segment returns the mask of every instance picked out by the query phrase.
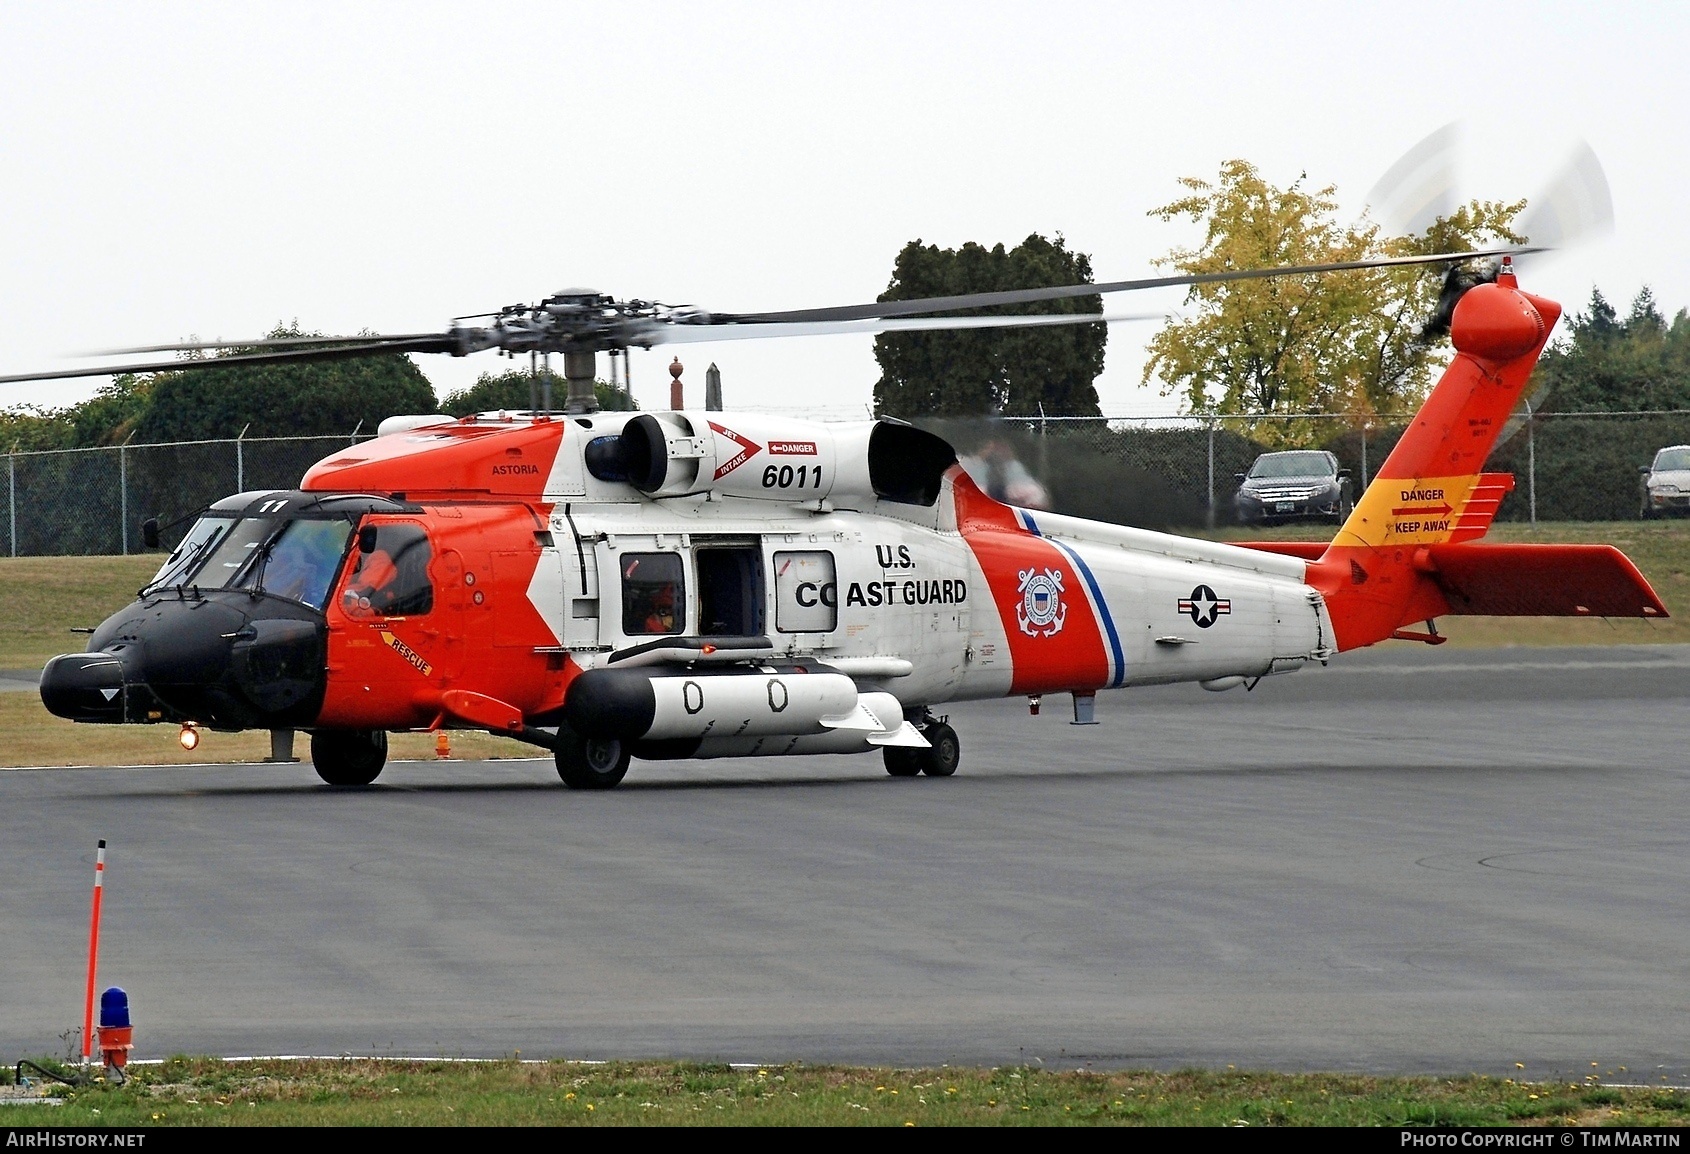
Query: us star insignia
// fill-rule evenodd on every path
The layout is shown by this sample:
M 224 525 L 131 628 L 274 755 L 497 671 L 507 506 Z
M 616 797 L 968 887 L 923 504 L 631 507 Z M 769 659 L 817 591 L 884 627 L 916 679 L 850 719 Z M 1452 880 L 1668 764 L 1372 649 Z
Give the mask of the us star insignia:
M 1192 592 L 1189 597 L 1178 600 L 1178 608 L 1181 613 L 1187 614 L 1199 628 L 1208 628 L 1213 626 L 1220 615 L 1231 615 L 1231 600 L 1218 598 L 1209 586 L 1200 584 Z

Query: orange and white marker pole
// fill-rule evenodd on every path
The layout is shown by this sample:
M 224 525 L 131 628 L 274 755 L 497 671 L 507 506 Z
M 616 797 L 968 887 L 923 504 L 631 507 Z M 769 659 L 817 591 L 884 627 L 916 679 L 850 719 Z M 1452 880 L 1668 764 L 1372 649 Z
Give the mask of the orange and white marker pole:
M 103 889 L 103 876 L 105 865 L 106 841 L 101 838 L 98 843 L 92 899 L 84 1022 L 82 1037 L 82 1057 L 85 1065 L 91 1056 L 93 1030 L 93 1011 L 96 980 L 97 960 Z

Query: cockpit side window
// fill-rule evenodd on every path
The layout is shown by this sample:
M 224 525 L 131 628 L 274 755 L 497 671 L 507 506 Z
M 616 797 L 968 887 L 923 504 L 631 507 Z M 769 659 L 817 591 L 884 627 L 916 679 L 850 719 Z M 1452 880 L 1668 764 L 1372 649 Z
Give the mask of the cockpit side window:
M 370 552 L 355 551 L 353 564 L 341 601 L 343 610 L 351 617 L 394 616 L 421 616 L 433 609 L 433 588 L 428 572 L 432 554 L 427 534 L 420 525 L 410 522 L 384 522 L 376 524 L 374 547 Z

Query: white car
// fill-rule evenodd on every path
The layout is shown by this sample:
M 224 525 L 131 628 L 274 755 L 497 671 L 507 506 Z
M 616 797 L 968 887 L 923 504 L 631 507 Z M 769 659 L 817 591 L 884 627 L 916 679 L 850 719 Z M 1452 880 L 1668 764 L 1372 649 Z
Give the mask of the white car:
M 1643 477 L 1644 492 L 1640 516 L 1645 519 L 1673 514 L 1690 513 L 1690 445 L 1679 445 L 1659 449 L 1652 465 L 1639 467 Z

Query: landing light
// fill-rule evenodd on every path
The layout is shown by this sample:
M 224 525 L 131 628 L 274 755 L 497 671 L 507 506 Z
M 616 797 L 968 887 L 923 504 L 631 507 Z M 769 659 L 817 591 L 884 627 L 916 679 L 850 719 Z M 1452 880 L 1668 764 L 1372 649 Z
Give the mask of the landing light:
M 182 748 L 186 751 L 194 751 L 200 742 L 200 735 L 198 729 L 191 724 L 184 724 L 178 736 L 178 740 Z

